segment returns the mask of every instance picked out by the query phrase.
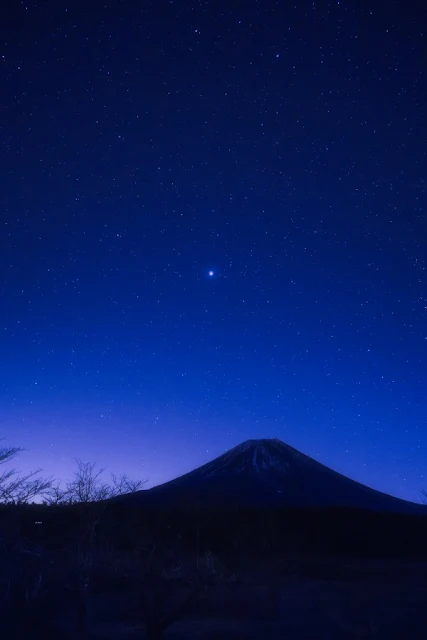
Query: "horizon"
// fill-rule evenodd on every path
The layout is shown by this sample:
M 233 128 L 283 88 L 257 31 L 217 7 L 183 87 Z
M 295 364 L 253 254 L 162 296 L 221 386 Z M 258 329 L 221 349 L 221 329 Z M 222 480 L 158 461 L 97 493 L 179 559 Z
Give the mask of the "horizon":
M 148 476 L 134 475 L 129 474 L 125 468 L 120 468 L 118 464 L 112 468 L 100 464 L 98 460 L 82 458 L 74 458 L 68 472 L 64 477 L 52 476 L 53 481 L 58 481 L 61 486 L 65 485 L 67 481 L 71 480 L 77 468 L 76 462 L 78 459 L 86 462 L 95 464 L 97 470 L 102 469 L 102 477 L 107 483 L 112 474 L 119 475 L 123 473 L 129 476 L 131 480 L 144 480 L 144 485 L 139 491 L 148 490 L 152 488 L 160 486 L 185 475 L 202 467 L 206 464 L 219 458 L 223 455 L 246 444 L 255 444 L 264 441 L 279 442 L 310 458 L 315 462 L 319 463 L 331 470 L 375 491 L 400 499 L 419 504 L 426 504 L 425 499 L 421 489 L 417 499 L 410 500 L 396 496 L 379 488 L 362 482 L 357 478 L 351 476 L 329 465 L 320 459 L 317 459 L 276 437 L 263 436 L 258 438 L 254 437 L 245 440 L 233 445 L 227 449 L 202 460 L 196 466 L 189 468 L 184 467 L 177 475 L 166 477 L 155 482 Z M 7 463 L 6 468 L 7 466 L 16 468 L 20 476 L 20 471 L 19 464 Z M 51 474 L 44 472 L 47 470 L 39 467 L 41 476 L 51 477 Z M 21 455 L 29 452 L 24 448 L 18 455 L 18 460 Z M 11 443 L 4 442 L 6 446 Z M 27 467 L 27 471 L 32 470 Z
M 72 474 L 75 457 L 96 462 L 102 467 L 159 484 L 198 466 L 254 435 L 272 434 L 310 457 L 365 485 L 415 503 L 427 487 L 427 294 L 425 140 L 424 40 L 422 7 L 362 5 L 356 0 L 335 3 L 297 2 L 196 3 L 192 7 L 162 0 L 155 3 L 74 2 L 68 8 L 49 0 L 42 4 L 9 2 L 0 26 L 4 152 L 1 157 L 0 227 L 1 231 L 0 419 L 6 443 L 28 449 L 17 462 L 24 472 L 40 465 L 47 474 L 65 479 Z

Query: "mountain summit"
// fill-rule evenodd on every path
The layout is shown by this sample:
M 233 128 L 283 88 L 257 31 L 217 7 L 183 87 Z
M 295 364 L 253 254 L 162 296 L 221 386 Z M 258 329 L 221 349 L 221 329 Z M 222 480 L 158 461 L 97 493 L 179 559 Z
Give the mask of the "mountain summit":
M 253 507 L 352 507 L 386 512 L 419 513 L 427 511 L 425 506 L 405 501 L 377 491 L 350 479 L 316 461 L 277 439 L 260 439 L 246 441 L 197 469 L 166 483 L 147 490 L 128 495 L 127 499 L 161 505 L 200 504 L 207 506 L 231 505 Z

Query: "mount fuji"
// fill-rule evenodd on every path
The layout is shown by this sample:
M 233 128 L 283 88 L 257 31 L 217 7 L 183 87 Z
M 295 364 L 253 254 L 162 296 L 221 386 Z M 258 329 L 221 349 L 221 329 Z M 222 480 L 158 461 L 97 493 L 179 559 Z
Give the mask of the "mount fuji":
M 163 506 L 177 506 L 195 504 L 205 507 L 234 506 L 259 508 L 268 507 L 295 507 L 299 508 L 320 507 L 345 507 L 384 512 L 423 514 L 427 512 L 427 506 L 406 501 L 375 490 L 348 478 L 316 461 L 277 439 L 260 439 L 246 441 L 206 464 L 175 479 L 150 489 L 128 494 L 121 499 L 134 503 Z

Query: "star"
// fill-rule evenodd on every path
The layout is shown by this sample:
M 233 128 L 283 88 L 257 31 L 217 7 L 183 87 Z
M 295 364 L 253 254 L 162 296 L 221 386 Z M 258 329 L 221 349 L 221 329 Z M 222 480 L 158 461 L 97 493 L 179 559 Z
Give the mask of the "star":
M 212 270 L 211 269 L 208 273 L 209 277 L 213 277 L 214 275 L 214 271 Z

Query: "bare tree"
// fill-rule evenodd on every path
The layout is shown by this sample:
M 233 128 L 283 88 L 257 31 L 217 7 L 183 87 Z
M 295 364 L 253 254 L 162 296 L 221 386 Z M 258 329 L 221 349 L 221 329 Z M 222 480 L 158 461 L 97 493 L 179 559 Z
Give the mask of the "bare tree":
M 112 481 L 113 497 L 135 492 L 141 490 L 147 480 L 133 480 L 129 478 L 125 473 L 120 476 L 112 475 L 111 477 Z
M 97 468 L 96 463 L 85 462 L 77 458 L 77 469 L 72 480 L 66 483 L 64 487 L 58 484 L 52 485 L 46 501 L 50 504 L 81 504 L 98 503 L 122 495 L 140 490 L 144 485 L 147 480 L 132 480 L 125 474 L 118 476 L 111 474 L 111 482 L 106 482 L 103 478 L 105 468 Z
M 46 497 L 45 502 L 50 505 L 70 504 L 81 505 L 81 543 L 92 547 L 95 540 L 95 535 L 99 524 L 110 499 L 142 488 L 146 480 L 132 480 L 124 474 L 120 476 L 111 475 L 111 483 L 105 481 L 103 477 L 105 469 L 97 467 L 96 463 L 85 462 L 77 458 L 77 469 L 74 474 L 74 478 L 63 487 L 59 484 L 52 485 Z
M 126 475 L 117 476 L 112 474 L 110 483 L 106 482 L 103 477 L 105 470 L 97 467 L 96 463 L 85 462 L 77 458 L 77 469 L 74 474 L 74 478 L 63 487 L 59 484 L 52 485 L 46 499 L 46 504 L 61 504 L 78 505 L 81 517 L 80 524 L 79 553 L 81 572 L 79 583 L 78 624 L 80 633 L 84 632 L 86 626 L 87 612 L 87 594 L 90 580 L 91 566 L 96 539 L 97 530 L 108 504 L 108 499 L 141 489 L 146 481 L 142 480 L 132 480 Z
M 0 502 L 5 503 L 27 503 L 38 497 L 43 497 L 48 494 L 52 486 L 52 479 L 40 477 L 41 470 L 39 469 L 21 476 L 16 469 L 13 467 L 0 472 Z M 0 447 L 0 465 L 6 465 L 12 462 L 23 449 L 19 447 Z
M 44 503 L 51 506 L 54 505 L 70 504 L 72 503 L 71 499 L 68 495 L 66 488 L 62 487 L 60 483 L 52 483 L 51 487 L 47 493 L 44 497 Z
M 67 494 L 73 503 L 86 503 L 103 501 L 111 497 L 111 491 L 109 485 L 102 480 L 102 476 L 104 472 L 103 468 L 97 469 L 95 463 L 84 462 L 80 459 L 76 460 L 77 465 L 77 469 L 74 475 L 74 479 L 67 484 Z

